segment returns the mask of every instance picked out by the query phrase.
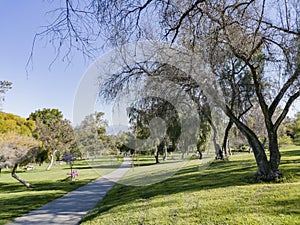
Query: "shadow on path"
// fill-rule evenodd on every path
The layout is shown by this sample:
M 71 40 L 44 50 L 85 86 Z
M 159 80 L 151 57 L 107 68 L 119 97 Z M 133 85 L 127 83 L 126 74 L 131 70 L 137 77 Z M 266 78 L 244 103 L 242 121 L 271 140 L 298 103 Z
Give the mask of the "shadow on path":
M 12 222 L 6 225 L 31 225 L 37 224 L 41 225 L 52 224 L 56 224 L 73 225 L 78 224 L 83 216 L 97 204 L 120 178 L 127 172 L 131 165 L 129 158 L 124 158 L 123 164 L 117 169 L 111 173 L 104 176 L 96 180 L 69 193 L 64 196 L 49 203 L 21 217 L 17 218 Z

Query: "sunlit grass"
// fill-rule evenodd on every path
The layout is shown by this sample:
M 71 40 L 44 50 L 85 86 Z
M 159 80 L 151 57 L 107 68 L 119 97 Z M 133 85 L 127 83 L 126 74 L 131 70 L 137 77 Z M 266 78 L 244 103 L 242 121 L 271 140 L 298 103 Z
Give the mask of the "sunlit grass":
M 36 165 L 33 171 L 25 171 L 21 168 L 16 172 L 20 177 L 29 182 L 35 187 L 28 189 L 16 180 L 10 176 L 10 169 L 3 169 L 0 178 L 0 206 L 0 224 L 4 224 L 32 210 L 44 205 L 48 202 L 57 198 L 83 185 L 88 183 L 97 178 L 101 175 L 100 172 L 107 173 L 117 167 L 121 162 L 116 160 L 115 158 L 103 158 L 95 160 L 93 166 L 96 166 L 96 161 L 98 164 L 98 168 L 96 169 L 92 167 L 87 161 L 76 161 L 73 167 L 73 170 L 77 170 L 79 174 L 75 181 L 71 181 L 68 177 L 67 173 L 70 172 L 70 166 L 65 164 L 63 165 L 54 165 L 50 171 L 45 170 L 47 165 L 45 164 L 41 166 Z
M 256 183 L 253 175 L 257 170 L 253 155 L 247 153 L 231 156 L 229 161 L 214 161 L 205 171 L 198 160 L 193 160 L 173 176 L 161 182 L 145 186 L 129 186 L 118 183 L 108 194 L 83 220 L 83 225 L 90 224 L 275 224 L 300 224 L 300 147 L 293 146 L 282 150 L 282 164 L 280 168 L 285 176 L 276 182 L 270 183 Z

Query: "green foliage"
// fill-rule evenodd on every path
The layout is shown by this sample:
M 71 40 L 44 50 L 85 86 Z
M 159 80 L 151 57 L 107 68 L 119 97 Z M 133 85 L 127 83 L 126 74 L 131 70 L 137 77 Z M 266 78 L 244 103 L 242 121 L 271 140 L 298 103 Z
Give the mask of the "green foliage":
M 74 144 L 74 140 L 73 129 L 69 121 L 67 120 L 57 120 L 50 122 L 52 123 L 46 124 L 42 123 L 39 119 L 36 122 L 36 127 L 35 134 L 42 143 L 44 149 L 51 152 L 52 150 L 58 151 L 62 154 L 63 154 Z
M 279 137 L 278 136 L 278 141 L 279 145 L 286 145 L 293 144 L 293 140 L 290 136 L 284 135 Z
M 57 109 L 45 108 L 41 110 L 37 110 L 29 115 L 29 119 L 34 120 L 36 124 L 36 128 L 34 131 L 34 136 L 42 142 L 42 147 L 45 152 L 41 152 L 41 153 L 37 158 L 38 162 L 42 162 L 48 159 L 44 156 L 48 155 L 52 160 L 55 155 L 59 158 L 63 156 L 67 152 L 69 152 L 70 148 L 74 146 L 75 141 L 72 127 L 70 121 L 63 119 L 63 113 Z
M 129 147 L 133 146 L 132 147 L 134 146 L 134 137 L 131 132 L 123 132 L 117 136 L 116 145 L 120 152 L 130 152 L 132 154 L 134 153 L 134 149 Z
M 278 134 L 280 138 L 286 138 L 284 139 L 288 141 L 288 143 L 300 144 L 300 113 L 297 113 L 295 117 L 296 118 L 287 118 L 281 125 L 279 129 Z
M 107 148 L 110 147 L 110 139 L 106 132 L 107 121 L 103 119 L 104 112 L 96 112 L 87 116 L 86 116 L 79 126 L 77 126 L 74 130 L 76 141 L 78 148 L 84 157 L 88 158 L 91 156 L 96 156 L 106 151 Z
M 176 111 L 174 106 L 170 103 L 160 98 L 152 97 L 148 97 L 136 103 L 131 107 L 130 107 L 128 112 L 129 120 L 132 129 L 136 136 L 141 139 L 145 139 L 150 136 L 150 132 L 149 125 L 151 120 L 155 118 L 160 118 L 164 120 L 166 124 L 167 128 L 166 133 L 165 144 L 174 148 L 175 148 L 181 133 L 181 127 L 178 114 Z
M 29 119 L 36 121 L 39 120 L 44 124 L 49 125 L 53 122 L 57 120 L 59 120 L 63 119 L 63 115 L 62 112 L 57 109 L 53 109 L 45 108 L 41 110 L 37 110 L 29 115 Z
M 296 144 L 300 144 L 300 114 L 299 112 L 296 116 L 296 119 L 291 123 L 290 127 L 291 133 L 293 137 L 293 142 Z
M 31 120 L 26 120 L 26 119 L 16 115 L 2 112 L 0 112 L 0 134 L 9 133 L 14 133 L 26 136 L 32 136 L 32 134 L 35 128 L 35 122 Z
M 207 146 L 211 133 L 211 128 L 208 122 L 206 121 L 201 121 L 199 127 L 199 131 L 198 135 L 199 135 L 197 139 L 197 151 L 204 152 L 206 150 Z

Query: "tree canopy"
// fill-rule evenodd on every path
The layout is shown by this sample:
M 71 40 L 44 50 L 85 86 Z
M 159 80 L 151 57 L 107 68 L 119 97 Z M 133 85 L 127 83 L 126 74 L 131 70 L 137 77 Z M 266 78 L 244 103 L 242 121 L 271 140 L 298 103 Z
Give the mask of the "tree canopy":
M 53 164 L 56 154 L 60 156 L 67 152 L 75 143 L 75 139 L 70 121 L 63 119 L 63 113 L 57 109 L 52 109 L 46 108 L 41 110 L 40 109 L 30 114 L 29 119 L 34 120 L 36 124 L 36 128 L 34 131 L 34 136 L 42 142 L 42 146 L 44 150 L 39 158 L 42 162 L 46 159 L 43 155 L 48 155 L 50 162 L 46 170 L 50 170 Z M 42 154 L 46 152 L 48 154 Z
M 61 50 L 62 46 L 67 47 L 66 58 L 73 49 L 81 49 L 84 54 L 91 55 L 97 51 L 97 41 L 100 36 L 105 36 L 110 44 L 119 45 L 143 39 L 162 40 L 169 40 L 174 44 L 185 48 L 200 56 L 201 60 L 209 67 L 214 75 L 226 68 L 228 76 L 216 76 L 216 81 L 225 85 L 224 90 L 225 95 L 223 109 L 227 116 L 245 136 L 253 150 L 258 168 L 256 178 L 266 180 L 272 180 L 279 176 L 280 153 L 278 146 L 278 129 L 294 102 L 300 95 L 299 83 L 300 71 L 300 15 L 299 11 L 300 2 L 296 0 L 287 1 L 281 0 L 221 1 L 217 0 L 177 1 L 148 0 L 143 1 L 121 0 L 112 1 L 108 0 L 86 1 L 81 3 L 67 0 L 65 6 L 55 11 L 57 18 L 40 35 L 51 39 L 53 46 Z M 263 145 L 255 131 L 246 124 L 241 115 L 242 106 L 233 107 L 232 102 L 237 99 L 243 99 L 248 86 L 254 94 L 249 100 L 251 104 L 257 103 L 263 116 L 267 135 L 270 157 L 268 158 Z M 238 74 L 241 89 L 229 88 L 231 84 L 239 84 L 230 82 Z M 228 61 L 228 57 L 241 65 L 227 68 L 223 63 Z M 245 69 L 243 73 L 235 73 L 239 66 Z M 281 113 L 277 116 L 275 112 L 279 107 L 283 107 Z M 190 64 L 195 67 L 200 66 L 199 61 Z
M 63 119 L 63 115 L 62 112 L 57 109 L 43 108 L 45 109 L 39 109 L 34 112 L 33 112 L 29 115 L 29 119 L 32 120 L 36 121 L 39 120 L 44 124 L 49 125 L 57 120 L 59 120 Z
M 14 133 L 19 134 L 25 136 L 32 136 L 33 132 L 35 128 L 35 122 L 32 120 L 26 120 L 26 119 L 16 115 L 8 113 L 2 112 L 0 112 L 0 133 L 4 134 L 5 133 Z
M 76 143 L 80 151 L 83 155 L 86 158 L 99 156 L 106 152 L 109 145 L 109 138 L 106 132 L 107 122 L 103 118 L 104 112 L 96 112 L 86 116 L 82 122 L 74 129 L 74 133 L 76 138 Z
M 27 120 L 16 115 L 0 112 L 0 170 L 7 167 L 12 168 L 12 176 L 23 184 L 27 187 L 31 187 L 31 185 L 17 176 L 16 171 L 19 165 L 25 165 L 34 160 L 40 152 L 40 145 L 38 141 L 32 137 L 32 133 L 35 128 L 35 121 Z

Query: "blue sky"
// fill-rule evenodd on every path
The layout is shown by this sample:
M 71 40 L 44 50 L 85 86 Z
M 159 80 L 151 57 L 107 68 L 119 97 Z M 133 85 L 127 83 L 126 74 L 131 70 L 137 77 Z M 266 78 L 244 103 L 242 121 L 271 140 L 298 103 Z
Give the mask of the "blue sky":
M 47 108 L 57 108 L 62 111 L 65 117 L 72 121 L 72 117 L 73 103 L 77 88 L 81 79 L 88 67 L 90 62 L 84 61 L 81 55 L 73 59 L 70 65 L 58 59 L 49 70 L 49 66 L 55 57 L 55 53 L 51 45 L 46 46 L 44 42 L 38 42 L 34 51 L 33 68 L 29 70 L 29 75 L 26 74 L 26 64 L 31 51 L 33 38 L 36 32 L 41 31 L 41 26 L 47 25 L 51 18 L 46 16 L 46 12 L 57 7 L 60 1 L 27 0 L 23 1 L 1 0 L 0 11 L 0 19 L 1 35 L 0 48 L 1 52 L 0 57 L 0 80 L 7 80 L 13 82 L 13 88 L 7 92 L 5 101 L 3 107 L 3 111 L 26 117 L 32 112 L 38 109 Z M 294 106 L 294 110 L 298 107 Z
M 61 110 L 66 118 L 72 120 L 72 112 L 73 102 L 77 87 L 81 78 L 88 67 L 88 62 L 84 62 L 81 56 L 75 57 L 72 61 L 70 65 L 58 59 L 49 70 L 49 66 L 55 56 L 54 51 L 50 45 L 46 46 L 44 42 L 38 42 L 34 52 L 33 66 L 26 75 L 26 64 L 31 51 L 33 38 L 36 32 L 41 31 L 41 26 L 46 25 L 51 18 L 46 16 L 46 12 L 55 8 L 55 4 L 59 4 L 59 1 L 50 1 L 32 0 L 20 1 L 2 0 L 0 10 L 0 19 L 1 35 L 0 48 L 1 52 L 0 57 L 0 80 L 7 80 L 13 82 L 13 88 L 7 92 L 5 101 L 3 107 L 3 111 L 16 114 L 25 117 L 37 109 L 48 108 L 57 108 Z

